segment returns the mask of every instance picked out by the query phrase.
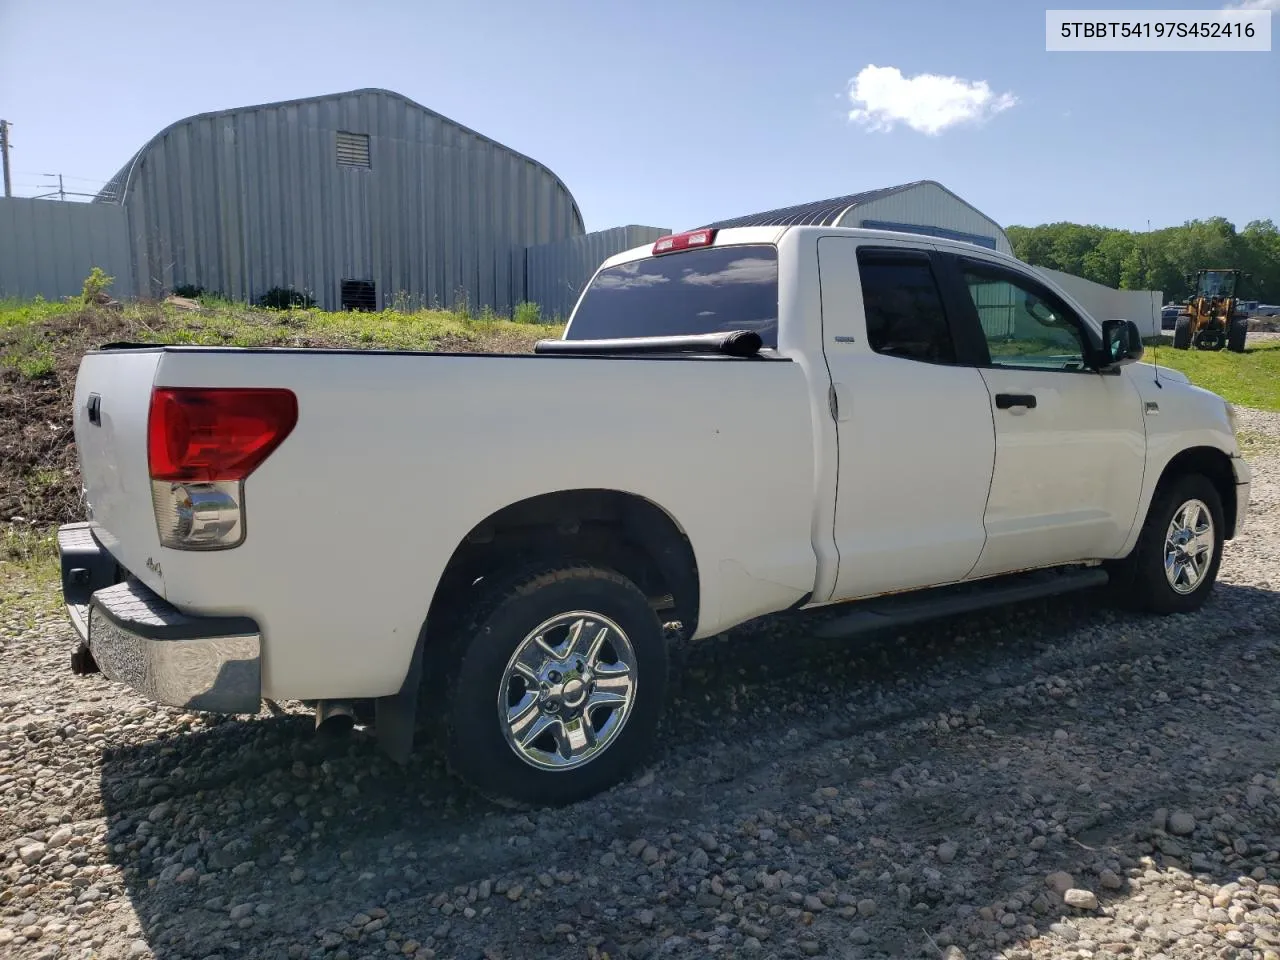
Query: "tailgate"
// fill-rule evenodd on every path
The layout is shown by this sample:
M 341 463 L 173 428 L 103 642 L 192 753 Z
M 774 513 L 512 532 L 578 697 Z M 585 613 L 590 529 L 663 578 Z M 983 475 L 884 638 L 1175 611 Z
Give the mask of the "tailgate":
M 163 579 L 147 563 L 159 564 L 160 548 L 152 501 L 147 452 L 147 424 L 152 385 L 162 353 L 161 349 L 121 349 L 89 354 L 82 359 L 77 375 L 74 397 L 74 431 L 89 520 L 99 541 L 128 571 L 163 596 Z

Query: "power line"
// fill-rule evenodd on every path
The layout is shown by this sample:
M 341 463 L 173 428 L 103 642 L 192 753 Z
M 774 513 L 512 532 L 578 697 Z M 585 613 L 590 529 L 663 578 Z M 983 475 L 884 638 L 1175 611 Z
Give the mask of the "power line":
M 70 175 L 62 175 L 65 180 L 92 183 L 101 185 L 105 185 L 108 181 L 97 178 L 88 178 Z M 53 174 L 40 174 L 30 171 L 15 171 L 16 175 L 21 176 L 37 177 L 44 176 L 53 176 Z
M 50 184 L 43 184 L 38 188 L 50 191 L 33 199 L 47 199 L 55 197 L 59 200 L 65 200 L 68 196 L 91 197 L 97 197 L 98 193 L 89 193 L 65 190 L 63 174 L 47 173 L 42 175 L 51 178 L 57 177 L 57 186 Z

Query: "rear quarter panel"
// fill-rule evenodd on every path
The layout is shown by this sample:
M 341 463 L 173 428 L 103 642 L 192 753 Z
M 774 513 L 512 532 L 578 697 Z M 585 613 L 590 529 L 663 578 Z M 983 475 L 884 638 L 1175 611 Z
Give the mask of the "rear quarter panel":
M 79 366 L 74 390 L 73 425 L 88 515 L 98 539 L 129 572 L 163 595 L 165 587 L 161 570 L 156 569 L 159 553 L 159 541 L 153 510 L 147 451 L 147 426 L 152 383 L 162 355 L 159 350 L 122 350 L 87 354 Z M 88 400 L 92 393 L 100 397 L 100 424 L 89 423 Z
M 456 546 L 474 526 L 509 503 L 556 490 L 600 488 L 636 493 L 665 509 L 691 540 L 701 577 L 701 636 L 790 605 L 813 589 L 816 562 L 810 537 L 814 458 L 807 385 L 802 367 L 790 362 L 177 350 L 165 354 L 156 378 L 159 386 L 282 386 L 297 392 L 301 414 L 294 432 L 246 482 L 246 540 L 235 550 L 206 553 L 163 552 L 167 598 L 179 607 L 198 612 L 252 615 L 264 629 L 264 697 L 380 696 L 398 690 L 438 580 Z

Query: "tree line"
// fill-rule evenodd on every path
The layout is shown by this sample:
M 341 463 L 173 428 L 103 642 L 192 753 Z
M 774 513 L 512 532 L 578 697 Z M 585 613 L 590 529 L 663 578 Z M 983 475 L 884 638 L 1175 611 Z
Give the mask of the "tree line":
M 1016 256 L 1027 263 L 1076 275 L 1113 288 L 1162 290 L 1165 302 L 1182 300 L 1189 292 L 1184 276 L 1202 268 L 1236 268 L 1252 275 L 1238 291 L 1243 298 L 1280 303 L 1280 230 L 1271 219 L 1254 220 L 1238 231 L 1233 223 L 1220 216 L 1147 232 L 1137 232 L 1099 226 L 1060 222 L 1031 227 L 1013 226 L 1006 230 Z

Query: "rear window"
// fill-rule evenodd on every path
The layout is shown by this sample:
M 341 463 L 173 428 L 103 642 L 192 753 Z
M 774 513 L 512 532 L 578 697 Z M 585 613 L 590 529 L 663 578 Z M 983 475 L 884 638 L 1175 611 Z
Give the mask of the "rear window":
M 741 245 L 699 249 L 634 261 L 602 270 L 590 284 L 574 315 L 566 339 L 575 340 L 691 335 L 747 330 L 758 332 L 765 347 L 777 347 L 778 272 L 776 247 L 768 245 Z

